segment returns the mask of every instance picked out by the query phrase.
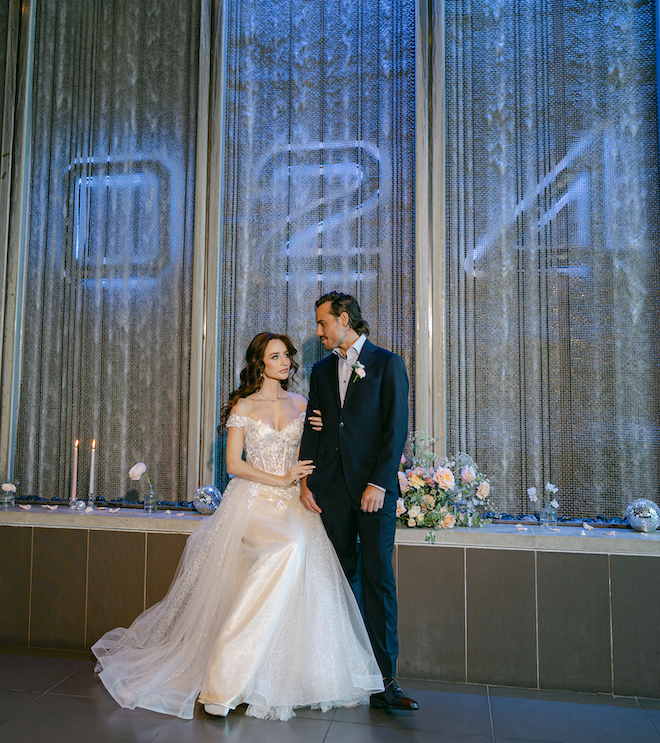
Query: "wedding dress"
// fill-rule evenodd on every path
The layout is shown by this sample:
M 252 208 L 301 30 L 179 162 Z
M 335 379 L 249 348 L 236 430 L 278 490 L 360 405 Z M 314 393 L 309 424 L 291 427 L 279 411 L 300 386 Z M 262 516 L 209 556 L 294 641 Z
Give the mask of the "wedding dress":
M 285 720 L 295 715 L 293 707 L 310 706 L 324 711 L 336 706 L 353 706 L 364 701 L 367 695 L 383 690 L 382 680 L 356 601 L 318 515 L 308 511 L 300 501 L 298 484 L 287 487 L 264 486 L 235 476 L 227 487 L 220 507 L 190 535 L 167 597 L 138 617 L 128 629 L 118 628 L 105 634 L 92 648 L 99 661 L 100 679 L 121 707 L 139 707 L 192 719 L 195 701 L 232 708 L 247 702 L 247 716 Z M 231 414 L 226 425 L 243 428 L 246 461 L 257 469 L 282 476 L 295 462 L 305 414 L 279 431 L 252 418 Z

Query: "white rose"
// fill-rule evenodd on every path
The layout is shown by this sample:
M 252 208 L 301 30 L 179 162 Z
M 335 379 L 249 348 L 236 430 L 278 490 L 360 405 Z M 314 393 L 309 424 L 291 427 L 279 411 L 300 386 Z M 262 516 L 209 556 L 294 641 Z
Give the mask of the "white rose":
M 6 492 L 16 492 L 16 485 L 12 483 L 3 483 L 2 486 L 2 490 Z
M 416 526 L 416 522 L 413 518 L 409 519 L 407 523 L 408 527 L 414 527 Z
M 135 481 L 139 480 L 144 473 L 145 473 L 147 469 L 146 464 L 138 461 L 129 471 L 129 478 Z
M 555 499 L 554 499 L 550 501 L 550 505 L 555 509 L 558 509 L 559 505 L 558 501 Z
M 550 493 L 554 494 L 558 492 L 558 488 L 554 485 L 552 483 L 548 482 L 545 486 L 546 491 Z

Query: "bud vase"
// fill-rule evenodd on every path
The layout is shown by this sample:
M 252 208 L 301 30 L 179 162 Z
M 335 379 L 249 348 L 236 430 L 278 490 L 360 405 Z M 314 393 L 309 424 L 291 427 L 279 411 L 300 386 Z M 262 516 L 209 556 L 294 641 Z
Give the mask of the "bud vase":
M 550 505 L 546 505 L 540 512 L 540 517 L 539 521 L 541 526 L 550 527 L 557 527 L 557 510 Z
M 152 513 L 157 511 L 157 497 L 156 493 L 152 489 L 145 494 L 144 501 L 144 511 L 148 513 Z

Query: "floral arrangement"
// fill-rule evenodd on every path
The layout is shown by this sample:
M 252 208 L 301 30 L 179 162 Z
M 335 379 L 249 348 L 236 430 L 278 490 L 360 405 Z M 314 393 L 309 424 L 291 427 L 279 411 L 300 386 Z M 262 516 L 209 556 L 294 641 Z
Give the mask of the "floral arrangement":
M 438 457 L 432 450 L 436 440 L 423 431 L 416 431 L 413 437 L 410 462 L 403 456 L 398 474 L 401 496 L 398 500 L 396 513 L 398 523 L 403 526 L 436 529 L 448 529 L 457 526 L 480 526 L 491 522 L 484 515 L 493 510 L 490 502 L 491 488 L 488 478 L 480 472 L 475 461 L 466 453 L 459 453 L 451 460 Z M 433 536 L 428 541 L 434 542 Z
M 543 501 L 551 496 L 551 500 L 548 501 L 547 505 L 541 504 L 545 507 L 549 506 L 556 510 L 560 507 L 556 497 L 559 488 L 549 482 L 545 484 L 544 492 L 544 496 L 542 500 Z M 527 494 L 531 503 L 537 504 L 538 500 L 537 487 L 531 487 L 527 489 Z

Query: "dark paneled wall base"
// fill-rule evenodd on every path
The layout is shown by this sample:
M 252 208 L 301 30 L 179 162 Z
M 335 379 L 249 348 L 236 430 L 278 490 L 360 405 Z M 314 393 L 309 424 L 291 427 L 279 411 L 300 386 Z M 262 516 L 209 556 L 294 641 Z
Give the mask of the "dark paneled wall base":
M 534 552 L 485 549 L 468 549 L 466 557 L 467 571 L 467 682 L 530 687 L 536 687 L 536 617 Z
M 594 692 L 612 692 L 612 678 L 610 656 L 609 557 L 604 555 L 538 552 L 537 560 L 539 649 L 539 684 L 541 688 Z
M 0 613 L 0 644 L 15 645 L 28 645 L 29 631 L 30 585 L 33 527 L 24 527 L 0 526 L 0 564 L 4 565 L 0 573 L 0 605 L 3 609 Z
M 188 537 L 188 534 L 176 534 L 150 533 L 147 536 L 147 586 L 146 607 L 151 606 L 159 601 L 166 595 L 173 578 Z
M 613 625 L 614 690 L 616 694 L 660 698 L 660 559 L 634 556 L 611 555 Z
M 86 641 L 89 648 L 104 633 L 116 627 L 128 627 L 132 622 L 145 608 L 145 533 L 130 532 L 90 531 L 88 607 Z
M 42 647 L 84 650 L 84 640 L 88 532 L 84 530 L 39 528 L 34 531 L 34 551 L 30 645 L 34 647 Z
M 398 577 L 400 658 L 397 672 L 403 676 L 465 682 L 464 548 L 398 545 Z

